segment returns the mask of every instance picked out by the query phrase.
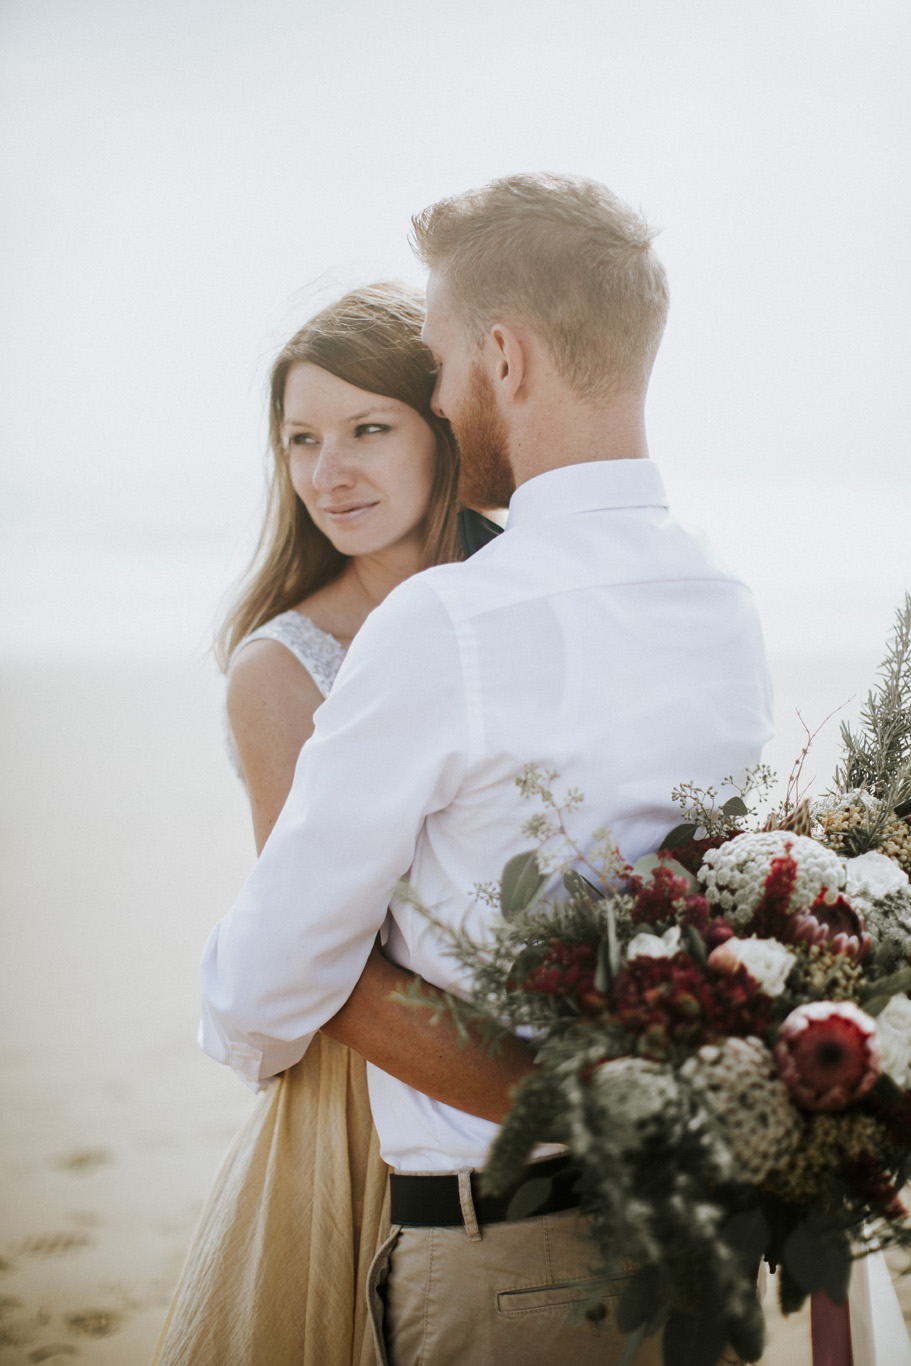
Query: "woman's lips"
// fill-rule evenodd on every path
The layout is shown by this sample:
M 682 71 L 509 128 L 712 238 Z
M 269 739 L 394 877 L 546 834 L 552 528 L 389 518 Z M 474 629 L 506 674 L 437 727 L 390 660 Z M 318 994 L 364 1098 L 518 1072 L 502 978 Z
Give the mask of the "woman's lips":
M 374 502 L 361 502 L 338 505 L 333 507 L 327 507 L 323 509 L 324 514 L 332 520 L 341 521 L 353 520 L 369 511 L 378 504 Z

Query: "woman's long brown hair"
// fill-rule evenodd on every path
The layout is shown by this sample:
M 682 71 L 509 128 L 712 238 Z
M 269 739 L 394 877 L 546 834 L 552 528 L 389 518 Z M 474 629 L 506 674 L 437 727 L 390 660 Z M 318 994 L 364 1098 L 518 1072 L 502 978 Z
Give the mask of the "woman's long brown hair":
M 433 430 L 436 440 L 435 472 L 425 525 L 422 568 L 461 558 L 457 526 L 458 452 L 448 424 L 429 409 L 435 380 L 433 359 L 419 336 L 425 313 L 421 291 L 401 284 L 379 283 L 352 291 L 316 315 L 282 348 L 271 370 L 269 420 L 272 467 L 264 526 L 248 577 L 216 636 L 216 656 L 223 670 L 240 641 L 263 623 L 293 607 L 319 588 L 340 576 L 348 560 L 316 526 L 293 489 L 283 434 L 285 384 L 290 367 L 303 362 L 314 364 L 358 388 L 403 402 L 414 408 Z

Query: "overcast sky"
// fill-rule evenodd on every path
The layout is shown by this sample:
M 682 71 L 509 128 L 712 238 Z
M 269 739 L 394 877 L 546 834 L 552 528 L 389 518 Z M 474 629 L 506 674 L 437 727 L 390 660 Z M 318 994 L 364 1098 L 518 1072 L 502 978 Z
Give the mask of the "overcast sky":
M 250 0 L 5 0 L 1 8 L 3 176 L 8 196 L 3 235 L 2 566 L 5 588 L 19 581 L 7 638 L 26 641 L 25 616 L 66 601 L 49 635 L 65 644 L 80 613 L 94 641 L 116 562 L 127 590 L 167 634 L 162 595 L 186 584 L 197 613 L 247 551 L 258 519 L 264 439 L 263 382 L 272 353 L 321 301 L 372 277 L 423 279 L 406 241 L 410 215 L 438 197 L 519 169 L 576 170 L 603 180 L 663 229 L 656 245 L 670 273 L 673 310 L 649 398 L 650 447 L 682 512 L 699 518 L 757 586 L 771 639 L 869 629 L 879 637 L 902 588 L 911 584 L 909 443 L 909 74 L 911 6 L 892 0 L 451 0 Z

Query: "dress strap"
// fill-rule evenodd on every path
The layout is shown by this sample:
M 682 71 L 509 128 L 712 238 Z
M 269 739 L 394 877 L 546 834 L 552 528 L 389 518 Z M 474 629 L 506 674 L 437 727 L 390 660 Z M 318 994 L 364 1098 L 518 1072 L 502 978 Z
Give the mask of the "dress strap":
M 344 647 L 332 636 L 318 628 L 309 618 L 294 610 L 288 610 L 259 627 L 241 641 L 235 654 L 248 644 L 261 639 L 272 639 L 288 648 L 311 675 L 324 697 L 328 695 L 345 655 Z

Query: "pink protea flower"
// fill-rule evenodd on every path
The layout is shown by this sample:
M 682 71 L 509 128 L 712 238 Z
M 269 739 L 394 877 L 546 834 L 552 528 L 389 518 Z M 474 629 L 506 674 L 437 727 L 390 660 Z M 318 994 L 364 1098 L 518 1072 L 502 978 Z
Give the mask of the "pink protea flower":
M 787 1016 L 780 1028 L 774 1054 L 779 1073 L 797 1103 L 811 1110 L 839 1110 L 858 1100 L 872 1087 L 880 1071 L 880 1053 L 874 1021 L 851 1002 L 819 1001 L 798 1007 Z
M 805 941 L 812 944 L 825 945 L 833 951 L 855 957 L 861 962 L 866 958 L 871 946 L 871 939 L 866 931 L 863 917 L 844 896 L 840 895 L 830 905 L 821 894 L 811 906 L 800 909 L 791 916 L 783 936 L 789 942 Z

